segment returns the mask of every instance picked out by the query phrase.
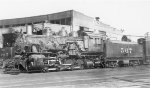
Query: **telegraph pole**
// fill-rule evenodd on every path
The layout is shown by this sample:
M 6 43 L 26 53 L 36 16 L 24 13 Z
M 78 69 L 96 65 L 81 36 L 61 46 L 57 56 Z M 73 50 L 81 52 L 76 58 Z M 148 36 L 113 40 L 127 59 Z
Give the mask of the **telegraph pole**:
M 149 32 L 146 32 L 145 34 L 145 38 L 147 38 L 149 34 Z

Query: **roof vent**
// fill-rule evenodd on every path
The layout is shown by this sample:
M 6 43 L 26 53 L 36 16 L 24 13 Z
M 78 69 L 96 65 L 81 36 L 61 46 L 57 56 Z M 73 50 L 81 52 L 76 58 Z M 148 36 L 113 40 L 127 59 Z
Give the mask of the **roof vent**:
M 100 18 L 99 17 L 95 17 L 96 21 L 99 21 Z

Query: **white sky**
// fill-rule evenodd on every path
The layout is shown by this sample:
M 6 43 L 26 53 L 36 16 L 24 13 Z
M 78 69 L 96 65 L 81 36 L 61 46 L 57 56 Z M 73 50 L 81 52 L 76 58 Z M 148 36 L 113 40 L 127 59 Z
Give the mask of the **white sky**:
M 93 17 L 97 17 L 96 16 L 100 17 L 100 20 L 105 23 L 110 25 L 118 29 L 124 29 L 126 34 L 135 35 L 143 35 L 147 32 L 150 32 L 150 0 L 0 0 L 0 20 L 3 19 L 17 18 L 24 17 L 32 16 L 41 15 L 59 12 L 67 10 L 72 10 L 72 9 L 83 13 L 86 15 Z

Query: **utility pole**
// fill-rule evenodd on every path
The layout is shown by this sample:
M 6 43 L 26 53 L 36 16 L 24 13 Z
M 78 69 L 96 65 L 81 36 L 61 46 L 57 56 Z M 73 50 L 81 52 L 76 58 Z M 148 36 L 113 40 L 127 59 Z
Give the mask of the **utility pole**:
M 145 34 L 145 38 L 147 38 L 149 36 L 149 32 L 146 32 Z
M 146 40 L 147 42 L 146 38 L 147 39 L 149 35 L 149 32 L 146 32 L 145 35 L 144 46 L 143 45 L 144 50 L 143 48 L 144 55 L 144 59 L 145 59 L 144 61 L 146 64 L 147 60 L 147 50 L 146 45 L 147 47 Z

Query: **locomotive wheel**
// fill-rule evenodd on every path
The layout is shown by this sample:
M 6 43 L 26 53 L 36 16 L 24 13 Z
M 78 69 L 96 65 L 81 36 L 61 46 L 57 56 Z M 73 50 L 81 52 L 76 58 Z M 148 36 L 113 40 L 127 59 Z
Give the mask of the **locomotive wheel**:
M 73 71 L 74 69 L 74 67 L 72 66 L 69 67 L 71 68 L 70 71 Z
M 101 62 L 100 65 L 101 68 L 105 68 L 106 67 L 105 63 L 106 64 L 105 62 Z
M 18 68 L 21 72 L 25 72 L 26 69 L 20 64 L 19 63 Z
M 70 59 L 68 59 L 63 63 L 68 64 L 72 65 L 68 68 L 71 68 L 69 70 L 73 71 L 74 69 L 74 65 L 73 67 L 74 64 L 74 60 Z
M 139 60 L 140 65 L 144 64 L 143 63 L 143 60 Z
M 26 64 L 25 68 L 27 72 L 27 73 L 31 72 L 30 65 L 30 63 Z
M 85 69 L 84 68 L 84 65 L 82 63 L 81 65 L 81 70 Z
M 85 61 L 86 65 L 86 68 L 94 68 L 94 62 L 90 60 L 86 59 Z
M 117 67 L 117 65 L 118 67 L 117 62 L 112 62 L 111 65 L 113 68 Z
M 60 70 L 60 68 L 57 68 L 56 71 L 59 72 Z
M 70 59 L 67 59 L 65 63 L 65 64 L 69 64 L 73 65 L 74 63 L 74 61 Z
M 129 60 L 129 66 L 136 66 L 136 61 L 131 60 L 130 62 Z
M 123 67 L 124 65 L 123 61 L 119 61 L 118 64 L 119 67 Z
M 106 67 L 110 68 L 114 68 L 119 66 L 118 65 L 117 62 L 112 61 L 108 61 L 107 63 L 106 61 Z
M 84 69 L 84 62 L 82 60 L 78 59 L 76 62 L 78 67 L 79 65 L 81 71 L 82 70 Z
M 28 66 L 25 67 L 25 68 L 28 74 L 29 71 Z
M 45 66 L 42 70 L 43 73 L 47 73 L 48 72 L 48 68 L 46 67 Z
M 130 61 L 132 66 L 136 66 L 140 65 L 139 61 L 137 60 L 132 60 L 134 61 Z

